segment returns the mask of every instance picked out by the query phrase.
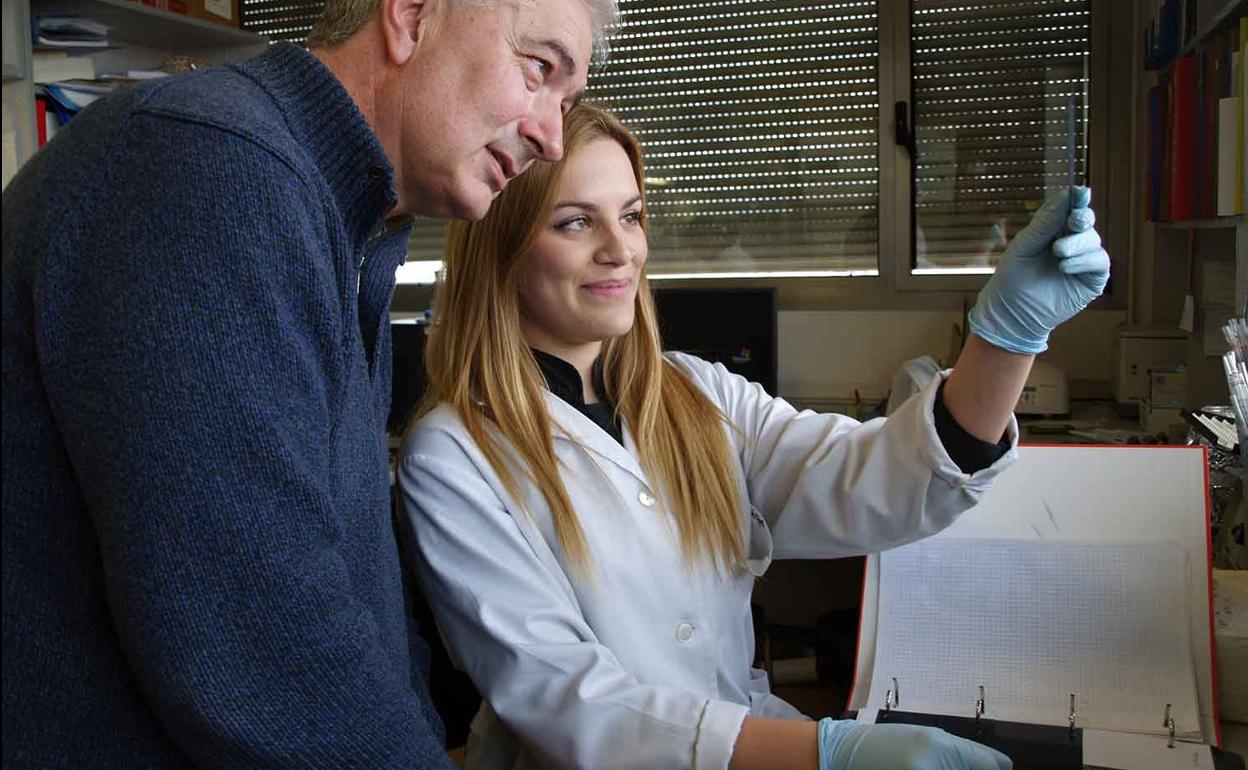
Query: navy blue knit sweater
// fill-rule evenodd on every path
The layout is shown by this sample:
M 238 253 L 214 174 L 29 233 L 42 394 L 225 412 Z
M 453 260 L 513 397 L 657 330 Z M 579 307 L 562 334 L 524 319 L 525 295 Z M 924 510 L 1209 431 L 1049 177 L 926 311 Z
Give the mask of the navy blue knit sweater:
M 86 109 L 20 172 L 3 196 L 3 767 L 415 768 L 448 766 L 423 681 L 424 660 L 412 661 L 389 505 L 384 423 L 389 400 L 390 344 L 387 309 L 409 226 L 385 228 L 383 217 L 394 201 L 392 171 L 373 133 L 340 84 L 319 62 L 296 46 L 280 45 L 249 62 L 130 89 Z

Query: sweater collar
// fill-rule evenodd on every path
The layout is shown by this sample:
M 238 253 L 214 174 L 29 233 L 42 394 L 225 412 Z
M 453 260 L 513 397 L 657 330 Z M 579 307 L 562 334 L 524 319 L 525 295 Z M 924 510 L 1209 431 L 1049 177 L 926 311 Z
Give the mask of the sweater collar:
M 268 91 L 283 111 L 289 128 L 322 173 L 336 200 L 338 209 L 357 249 L 383 228 L 386 214 L 397 201 L 393 168 L 371 127 L 338 79 L 313 55 L 299 46 L 282 42 L 273 45 L 261 56 L 236 66 Z

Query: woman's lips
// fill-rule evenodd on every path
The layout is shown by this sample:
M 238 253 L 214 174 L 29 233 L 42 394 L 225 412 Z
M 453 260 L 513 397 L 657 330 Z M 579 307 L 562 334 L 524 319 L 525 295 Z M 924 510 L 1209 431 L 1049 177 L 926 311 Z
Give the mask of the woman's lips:
M 631 292 L 632 282 L 630 279 L 614 279 L 612 280 L 600 281 L 583 285 L 582 288 L 597 296 L 608 298 L 616 298 L 626 296 Z

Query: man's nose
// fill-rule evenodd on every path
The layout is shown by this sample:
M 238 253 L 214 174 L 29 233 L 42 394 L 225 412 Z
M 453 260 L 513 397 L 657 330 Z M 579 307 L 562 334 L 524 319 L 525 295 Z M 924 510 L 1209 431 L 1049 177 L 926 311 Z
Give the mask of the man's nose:
M 529 146 L 531 155 L 536 159 L 552 162 L 560 160 L 563 154 L 562 136 L 563 132 L 563 114 L 562 105 L 557 96 L 551 95 L 540 98 L 529 115 L 519 123 L 520 135 Z

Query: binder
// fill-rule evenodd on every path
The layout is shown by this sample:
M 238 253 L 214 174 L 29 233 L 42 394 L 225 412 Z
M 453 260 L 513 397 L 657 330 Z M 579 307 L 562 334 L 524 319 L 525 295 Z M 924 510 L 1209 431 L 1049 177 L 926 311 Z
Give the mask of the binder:
M 1165 90 L 1160 86 L 1152 86 L 1148 93 L 1148 219 L 1155 222 L 1164 220 L 1161 205 L 1161 191 L 1163 183 L 1163 168 L 1164 146 L 1162 129 L 1166 112 L 1165 99 Z
M 862 721 L 929 721 L 974 735 L 1005 734 L 1005 745 L 1030 745 L 1029 753 L 1015 758 L 1035 761 L 1034 750 L 1077 752 L 1081 763 L 1132 770 L 1215 767 L 1210 745 L 1220 743 L 1215 688 L 1207 458 L 1201 447 L 1024 446 L 1017 465 L 1000 477 L 977 506 L 933 538 L 867 558 L 855 683 L 848 703 Z M 1041 646 L 1029 655 L 1018 654 L 1029 645 Z
M 1187 55 L 1176 61 L 1171 80 L 1170 119 L 1171 130 L 1170 149 L 1170 218 L 1179 221 L 1197 218 L 1196 199 L 1196 144 L 1198 107 L 1197 78 L 1198 65 L 1195 55 Z
M 1218 105 L 1218 134 L 1219 138 L 1217 164 L 1219 170 L 1217 180 L 1217 206 L 1215 214 L 1219 216 L 1228 216 L 1242 213 L 1237 206 L 1236 184 L 1239 180 L 1236 165 L 1237 140 L 1236 135 L 1241 114 L 1240 99 L 1236 96 L 1220 99 Z
M 1217 163 L 1218 147 L 1219 102 L 1222 97 L 1220 79 L 1220 61 L 1222 54 L 1221 40 L 1215 36 L 1200 52 L 1199 115 L 1198 157 L 1196 186 L 1197 194 L 1197 217 L 1203 220 L 1215 216 L 1217 207 L 1218 171 Z
M 35 101 L 36 117 L 37 147 L 43 147 L 48 142 L 47 120 L 47 104 L 45 100 L 37 97 Z
M 1237 178 L 1235 202 L 1235 210 L 1241 213 L 1245 212 L 1245 200 L 1248 196 L 1248 191 L 1245 186 L 1248 178 L 1245 174 L 1245 148 L 1248 143 L 1248 116 L 1244 115 L 1248 109 L 1248 17 L 1239 21 L 1239 52 L 1237 65 L 1237 89 L 1239 97 L 1239 105 L 1236 159 L 1236 170 Z

